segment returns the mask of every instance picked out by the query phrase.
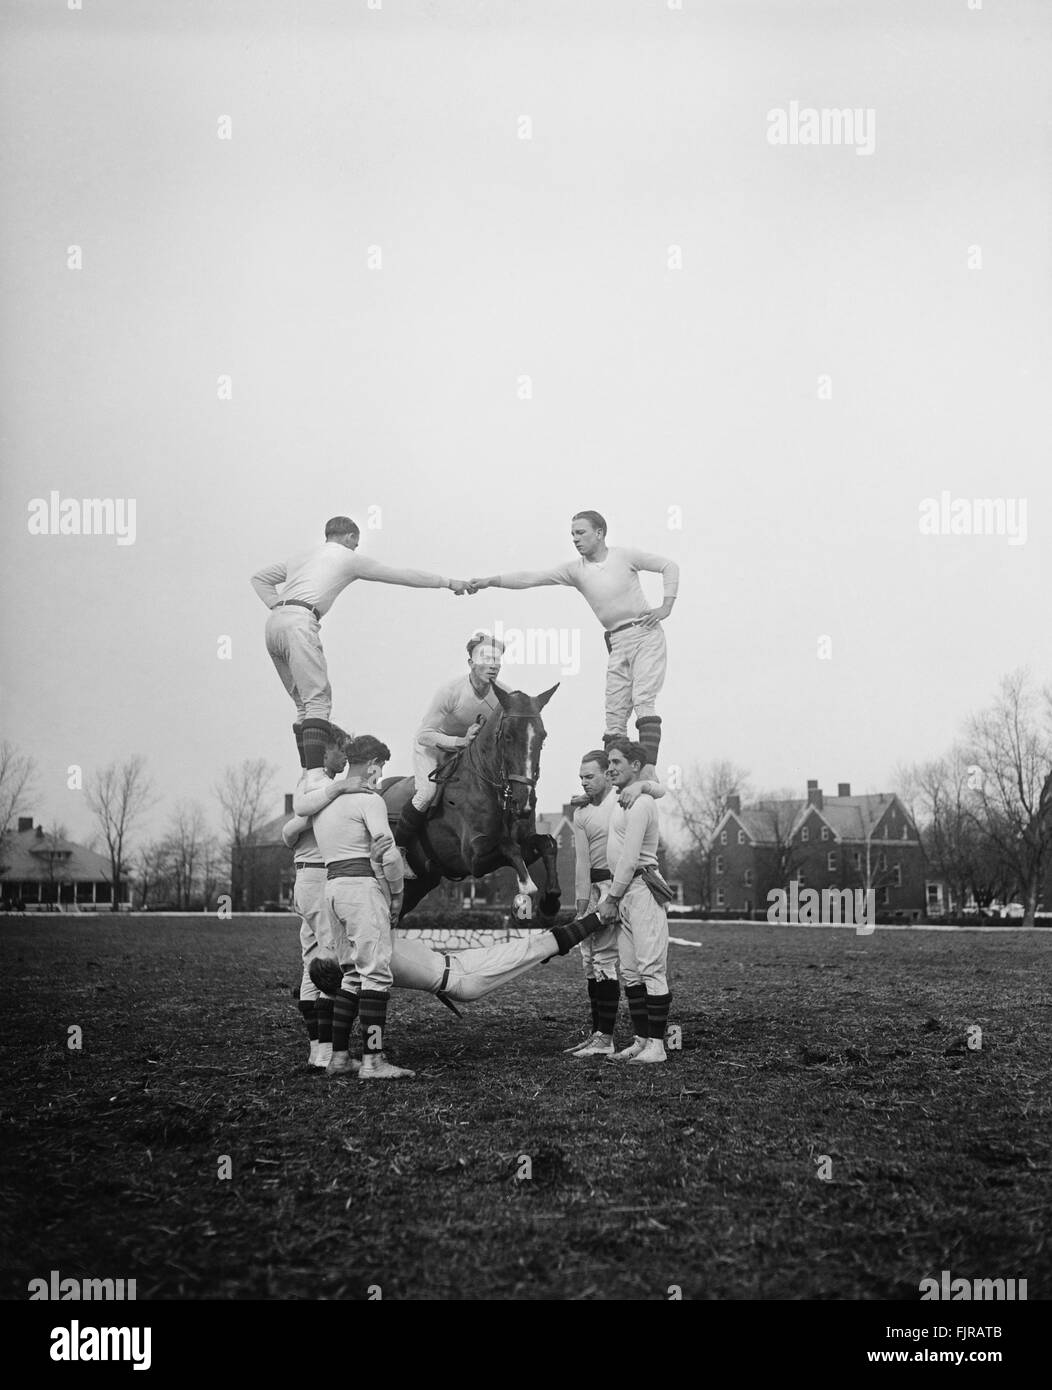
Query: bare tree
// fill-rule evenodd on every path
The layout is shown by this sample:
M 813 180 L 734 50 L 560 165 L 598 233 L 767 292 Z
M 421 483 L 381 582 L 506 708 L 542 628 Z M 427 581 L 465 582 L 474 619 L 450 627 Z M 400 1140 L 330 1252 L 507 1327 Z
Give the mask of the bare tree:
M 229 765 L 214 789 L 223 813 L 223 825 L 231 856 L 231 893 L 235 910 L 242 908 L 247 896 L 251 895 L 253 866 L 251 855 L 244 853 L 254 845 L 257 832 L 263 821 L 272 783 L 278 770 L 277 766 L 262 759 L 245 759 L 238 765 Z
M 771 889 L 788 891 L 790 882 L 802 866 L 807 856 L 807 849 L 794 835 L 804 803 L 790 788 L 770 792 L 762 792 L 749 810 L 754 813 L 761 813 L 769 829 L 770 838 L 761 844 L 758 858 L 762 866 L 761 874 L 765 881 L 757 886 L 763 890 L 758 896 L 758 901 L 765 901 Z
M 3 842 L 12 824 L 20 813 L 26 810 L 36 791 L 37 768 L 34 759 L 18 751 L 14 744 L 4 739 L 0 744 L 0 874 L 6 872 L 7 866 L 2 862 Z
M 214 835 L 208 835 L 202 842 L 200 852 L 200 886 L 203 911 L 216 904 L 219 889 L 224 882 L 229 883 L 229 856 L 225 854 L 218 838 Z
M 115 762 L 107 765 L 85 789 L 87 804 L 95 816 L 110 860 L 113 888 L 114 908 L 118 905 L 120 884 L 129 860 L 129 837 L 136 823 L 155 802 L 144 758 L 140 755 L 133 755 L 121 763 Z
M 154 840 L 140 847 L 136 856 L 138 875 L 139 907 L 148 908 L 158 896 L 163 900 L 167 899 L 170 890 L 171 878 L 169 862 L 169 846 L 167 840 Z
M 200 870 L 200 860 L 205 840 L 208 834 L 203 807 L 197 802 L 180 801 L 176 806 L 169 822 L 166 844 L 169 852 L 169 861 L 179 907 L 184 910 L 190 910 Z
M 671 871 L 683 879 L 692 897 L 696 892 L 703 905 L 708 905 L 709 885 L 708 861 L 715 829 L 727 809 L 727 798 L 736 794 L 740 797 L 748 796 L 749 772 L 724 759 L 712 761 L 706 765 L 695 763 L 688 769 L 681 787 L 671 792 L 675 818 L 684 833 L 685 844 L 672 858 Z
M 1052 742 L 1047 717 L 1043 727 L 1037 712 L 1038 701 L 1025 670 L 1019 670 L 1002 679 L 999 697 L 990 708 L 973 717 L 968 724 L 968 756 L 975 769 L 972 817 L 982 836 L 995 848 L 1024 902 L 1024 925 L 1033 926 L 1043 874 L 1052 850 L 1052 816 L 1049 812 L 1049 780 L 1052 775 Z M 1042 691 L 1046 710 L 1052 710 L 1052 688 Z

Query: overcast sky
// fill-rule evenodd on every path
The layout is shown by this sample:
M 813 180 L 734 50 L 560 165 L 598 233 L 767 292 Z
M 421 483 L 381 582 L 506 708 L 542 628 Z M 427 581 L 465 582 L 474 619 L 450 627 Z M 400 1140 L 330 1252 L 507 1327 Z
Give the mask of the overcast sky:
M 569 516 L 588 506 L 608 515 L 611 540 L 671 555 L 682 567 L 680 599 L 669 622 L 662 766 L 727 757 L 750 768 L 755 785 L 887 790 L 894 765 L 938 754 L 1015 666 L 1052 679 L 1050 528 L 1050 7 L 1041 0 L 760 3 L 645 0 L 414 0 L 181 1 L 85 0 L 83 9 L 8 0 L 2 5 L 2 551 L 2 731 L 41 764 L 39 817 L 88 832 L 83 793 L 66 790 L 67 768 L 143 752 L 163 793 L 156 828 L 179 797 L 198 797 L 215 814 L 210 788 L 223 764 L 261 755 L 280 765 L 273 810 L 296 777 L 288 701 L 263 647 L 264 609 L 247 582 L 255 568 L 308 546 L 334 512 L 359 519 L 363 554 L 459 576 L 570 559 Z M 580 672 L 508 665 L 505 680 L 532 693 L 563 680 L 547 711 L 541 809 L 572 794 L 579 754 L 602 734 L 605 654 L 598 625 L 580 595 L 563 588 L 465 597 L 356 583 L 322 623 L 339 723 L 390 743 L 393 771 L 409 770 L 410 739 L 434 688 L 464 668 L 463 644 L 474 625 L 561 629 L 580 644 Z M 29 503 L 59 497 L 135 499 L 136 539 L 29 534 Z M 1007 535 L 922 535 L 920 503 L 943 494 L 1026 503 L 1025 544 Z M 771 113 L 797 104 L 868 112 L 874 147 L 770 143 Z

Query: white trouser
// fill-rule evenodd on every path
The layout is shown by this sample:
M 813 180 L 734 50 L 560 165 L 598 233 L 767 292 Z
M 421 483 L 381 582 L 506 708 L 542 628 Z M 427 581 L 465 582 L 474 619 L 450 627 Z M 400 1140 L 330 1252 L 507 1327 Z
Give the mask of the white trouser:
M 334 951 L 328 903 L 326 896 L 326 869 L 321 868 L 296 869 L 293 901 L 295 909 L 301 915 L 300 937 L 302 964 L 302 975 L 299 996 L 301 1000 L 315 1000 L 320 997 L 320 992 L 310 979 L 309 968 L 311 960 L 324 956 L 334 956 Z
M 348 877 L 328 880 L 327 892 L 336 958 L 345 969 L 344 984 L 349 989 L 389 991 L 393 983 L 391 968 L 392 940 L 389 903 L 376 877 Z
M 640 878 L 634 878 L 621 901 L 618 943 L 622 981 L 625 986 L 644 984 L 647 994 L 662 995 L 668 993 L 667 976 L 667 958 L 669 939 L 667 915 Z
M 437 784 L 430 780 L 430 775 L 448 755 L 443 750 L 414 743 L 412 757 L 415 786 L 412 801 L 415 808 L 422 811 L 429 806 L 436 796 L 438 789 Z
M 332 694 L 327 671 L 327 665 L 320 638 L 320 625 L 311 612 L 304 607 L 288 606 L 272 609 L 266 623 L 265 636 L 267 650 L 287 691 L 295 703 L 299 722 L 308 717 L 329 720 L 332 706 Z
M 586 979 L 599 981 L 617 979 L 619 967 L 618 924 L 615 920 L 607 928 L 583 939 L 580 949 Z M 590 885 L 587 912 L 594 912 L 598 905 L 609 893 L 610 881 Z
M 395 931 L 391 964 L 394 987 L 438 993 L 446 976 L 445 992 L 451 999 L 463 1002 L 475 1000 L 510 982 L 558 953 L 558 946 L 550 932 L 531 932 L 522 938 L 489 946 L 442 953 L 402 931 Z
M 658 624 L 651 628 L 633 627 L 611 634 L 606 683 L 606 732 L 626 735 L 629 715 L 634 711 L 636 716 L 654 716 L 657 697 L 662 688 L 666 673 L 667 651 L 662 625 Z

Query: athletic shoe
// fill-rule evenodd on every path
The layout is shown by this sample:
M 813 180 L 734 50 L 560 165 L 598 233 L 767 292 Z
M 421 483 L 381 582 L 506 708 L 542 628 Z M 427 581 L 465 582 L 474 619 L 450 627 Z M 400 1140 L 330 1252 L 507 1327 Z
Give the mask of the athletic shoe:
M 377 1079 L 394 1079 L 411 1078 L 415 1076 L 415 1071 L 395 1066 L 387 1060 L 383 1053 L 371 1053 L 364 1056 L 358 1073 L 360 1081 L 367 1081 Z
M 656 1038 L 649 1038 L 643 1048 L 634 1056 L 627 1059 L 629 1064 L 659 1064 L 668 1061 L 663 1041 Z
M 326 1076 L 332 1076 L 354 1074 L 360 1072 L 362 1064 L 356 1058 L 352 1058 L 348 1052 L 334 1053 L 326 1068 Z
M 637 1036 L 629 1046 L 621 1051 L 611 1054 L 607 1059 L 611 1061 L 625 1062 L 630 1060 L 641 1053 L 649 1040 L 641 1038 Z
M 317 1068 L 326 1069 L 332 1057 L 332 1044 L 331 1043 L 320 1043 L 316 1044 L 317 1050 L 311 1065 Z
M 598 1034 L 593 1033 L 587 1037 L 580 1040 L 571 1046 L 563 1049 L 564 1054 L 568 1054 L 575 1053 L 581 1049 L 588 1046 L 594 1041 Z
M 576 1058 L 598 1056 L 612 1056 L 615 1050 L 612 1037 L 597 1032 L 587 1045 L 574 1054 Z

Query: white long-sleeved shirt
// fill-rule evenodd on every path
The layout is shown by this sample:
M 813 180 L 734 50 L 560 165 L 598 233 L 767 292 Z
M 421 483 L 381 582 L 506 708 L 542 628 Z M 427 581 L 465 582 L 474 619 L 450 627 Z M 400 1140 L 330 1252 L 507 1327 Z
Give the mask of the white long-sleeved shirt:
M 308 818 L 305 825 L 299 824 L 303 818 L 294 817 L 283 827 L 282 836 L 285 843 L 293 850 L 294 862 L 297 867 L 303 864 L 321 862 L 321 856 L 311 822 Z
M 418 588 L 444 588 L 449 586 L 448 579 L 426 571 L 385 566 L 334 541 L 329 541 L 284 561 L 261 568 L 251 579 L 252 586 L 269 609 L 280 600 L 294 600 L 312 605 L 322 615 L 328 612 L 339 593 L 352 582 L 359 579 Z M 277 584 L 284 585 L 279 595 Z
M 575 899 L 579 901 L 589 898 L 591 886 L 591 869 L 609 869 L 607 854 L 611 813 L 617 802 L 618 792 L 611 787 L 598 804 L 593 803 L 576 808 L 573 819 L 575 858 Z
M 327 866 L 343 860 L 373 857 L 373 841 L 382 837 L 390 838 L 390 827 L 385 803 L 379 793 L 363 792 L 340 795 L 315 815 L 312 824 L 321 856 Z M 396 891 L 401 891 L 403 875 L 403 860 L 393 841 L 380 857 L 385 877 Z
M 676 562 L 657 555 L 626 547 L 608 547 L 606 559 L 600 562 L 590 562 L 582 558 L 548 570 L 514 572 L 495 576 L 495 586 L 510 589 L 523 589 L 555 584 L 571 585 L 580 591 L 606 630 L 637 619 L 650 609 L 638 577 L 640 571 L 662 573 L 665 600 L 677 597 L 679 568 Z
M 500 706 L 490 686 L 482 697 L 478 696 L 468 675 L 463 675 L 442 685 L 434 695 L 415 736 L 415 743 L 421 748 L 449 749 L 459 747 L 459 740 L 480 717 L 499 713 Z
M 658 866 L 657 854 L 659 842 L 659 815 L 656 803 L 651 797 L 645 795 L 639 797 L 627 811 L 616 803 L 611 812 L 607 852 L 608 863 L 613 875 L 611 895 L 619 897 L 625 893 L 637 868 L 649 865 Z

